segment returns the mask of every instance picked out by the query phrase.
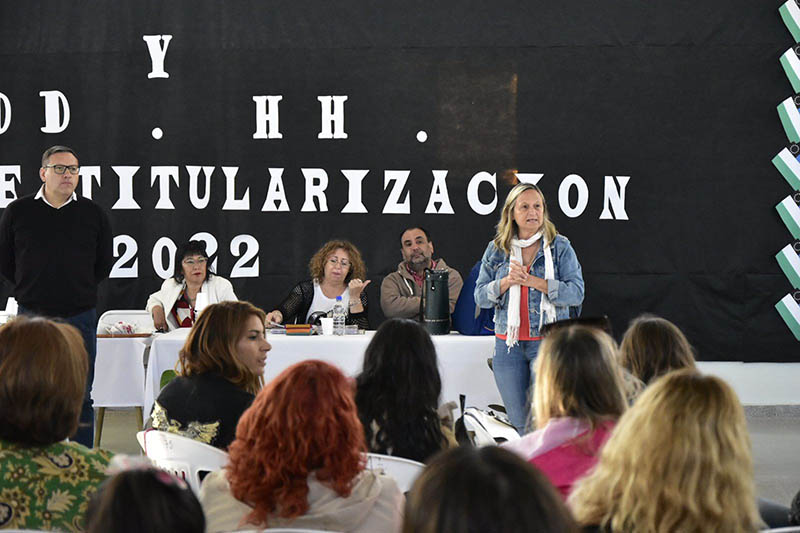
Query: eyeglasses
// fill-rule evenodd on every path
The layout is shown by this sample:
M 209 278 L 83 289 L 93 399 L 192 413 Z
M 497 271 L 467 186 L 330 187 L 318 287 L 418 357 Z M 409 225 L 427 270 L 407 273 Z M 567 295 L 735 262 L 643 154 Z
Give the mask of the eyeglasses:
M 63 175 L 68 170 L 70 174 L 75 175 L 79 174 L 80 166 L 75 165 L 69 166 L 55 164 L 57 165 L 48 165 L 43 168 L 52 168 L 57 175 Z
M 207 263 L 207 259 L 205 258 L 191 259 L 185 259 L 181 262 L 186 265 L 191 266 L 196 265 L 194 264 L 204 265 Z
M 344 259 L 340 260 L 337 258 L 331 258 L 327 261 L 332 265 L 339 265 L 344 268 L 348 268 L 351 264 L 347 259 Z

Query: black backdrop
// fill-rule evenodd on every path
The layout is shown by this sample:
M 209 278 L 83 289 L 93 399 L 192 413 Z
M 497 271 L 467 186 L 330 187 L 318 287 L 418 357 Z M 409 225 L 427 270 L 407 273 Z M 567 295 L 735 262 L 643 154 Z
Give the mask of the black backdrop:
M 797 361 L 797 343 L 773 307 L 791 288 L 773 257 L 791 238 L 773 207 L 791 191 L 769 160 L 787 144 L 774 107 L 792 92 L 777 59 L 793 43 L 777 12 L 780 2 L 677 0 L 673 2 L 589 1 L 404 2 L 123 1 L 107 2 L 3 2 L 0 11 L 0 91 L 11 103 L 11 123 L 0 136 L 0 165 L 21 166 L 18 196 L 38 189 L 38 158 L 47 145 L 66 144 L 78 150 L 83 167 L 99 166 L 101 183 L 93 182 L 92 197 L 109 211 L 115 235 L 128 235 L 136 244 L 137 278 L 115 278 L 103 283 L 98 308 L 141 308 L 161 281 L 154 269 L 153 250 L 161 236 L 178 243 L 199 231 L 215 236 L 219 274 L 230 276 L 239 252 L 258 243 L 258 277 L 231 277 L 237 294 L 269 310 L 293 283 L 306 276 L 306 263 L 319 244 L 333 237 L 347 237 L 360 247 L 368 264 L 372 305 L 377 309 L 379 278 L 400 260 L 397 232 L 404 226 L 421 223 L 432 231 L 436 252 L 465 274 L 486 247 L 509 185 L 510 169 L 543 174 L 540 182 L 558 229 L 571 239 L 582 263 L 587 287 L 584 314 L 608 313 L 620 334 L 632 317 L 645 311 L 666 316 L 684 329 L 703 360 Z M 481 171 L 496 175 L 499 205 L 490 215 L 477 214 L 466 200 L 469 181 Z M 280 95 L 280 139 L 255 139 L 257 95 Z M 321 139 L 321 95 L 345 95 L 345 139 Z M 382 213 L 391 188 L 384 189 L 385 171 L 409 170 L 410 214 Z M 61 91 L 68 99 L 71 117 L 65 132 L 44 134 L 45 106 L 39 91 Z M 323 169 L 327 175 L 327 212 L 302 212 L 306 185 L 302 169 Z M 578 217 L 567 217 L 559 202 L 559 186 L 574 173 L 587 185 L 588 205 Z M 602 219 L 606 176 L 628 176 L 624 206 L 628 219 Z M 208 206 L 199 210 L 191 203 L 188 166 L 212 166 Z M 445 170 L 453 214 L 425 214 L 435 170 Z M 349 197 L 343 169 L 366 169 L 361 198 L 369 213 L 341 213 Z M 172 35 L 164 61 L 168 78 L 147 78 L 152 66 L 144 35 Z M 290 211 L 262 211 L 272 168 L 280 168 Z M 170 180 L 171 209 L 156 209 L 160 182 L 150 185 L 153 166 L 178 166 L 177 184 Z M 133 196 L 140 209 L 112 209 L 121 195 L 115 166 L 140 166 L 133 179 Z M 226 178 L 221 167 L 237 167 L 235 198 L 249 190 L 249 210 L 225 210 Z M 229 243 L 239 234 L 253 237 L 234 254 Z M 484 204 L 492 198 L 492 186 L 483 183 L 479 196 Z M 0 107 L 0 127 L 8 116 L 8 107 Z M 150 134 L 156 126 L 165 132 L 159 141 Z M 415 138 L 421 129 L 429 135 L 424 144 Z M 572 188 L 569 203 L 577 204 L 577 188 Z M 154 262 L 167 264 L 166 251 Z

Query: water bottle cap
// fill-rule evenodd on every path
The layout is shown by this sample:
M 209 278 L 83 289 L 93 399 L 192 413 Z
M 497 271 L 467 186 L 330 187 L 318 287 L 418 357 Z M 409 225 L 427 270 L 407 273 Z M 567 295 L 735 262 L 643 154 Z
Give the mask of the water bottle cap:
M 341 296 L 337 296 L 336 299 L 337 303 L 339 301 L 342 301 L 342 297 Z

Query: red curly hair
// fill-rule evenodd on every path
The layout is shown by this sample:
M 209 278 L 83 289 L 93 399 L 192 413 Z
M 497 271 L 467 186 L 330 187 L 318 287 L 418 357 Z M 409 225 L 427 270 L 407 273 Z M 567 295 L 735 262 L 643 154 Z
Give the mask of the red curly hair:
M 331 487 L 342 497 L 349 496 L 355 478 L 365 467 L 365 445 L 363 429 L 358 417 L 351 382 L 335 367 L 320 360 L 308 360 L 289 367 L 267 385 L 257 396 L 251 407 L 243 414 L 237 427 L 236 438 L 228 450 L 230 458 L 227 473 L 232 496 L 254 508 L 243 521 L 264 527 L 269 516 L 277 512 L 282 518 L 295 518 L 308 512 L 308 476 L 314 472 L 318 480 Z

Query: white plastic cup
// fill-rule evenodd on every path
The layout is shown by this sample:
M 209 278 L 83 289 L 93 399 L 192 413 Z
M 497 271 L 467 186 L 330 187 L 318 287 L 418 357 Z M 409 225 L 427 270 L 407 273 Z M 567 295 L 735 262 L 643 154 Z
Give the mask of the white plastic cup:
M 321 319 L 322 331 L 323 335 L 333 335 L 333 330 L 334 326 L 332 317 L 322 317 Z

